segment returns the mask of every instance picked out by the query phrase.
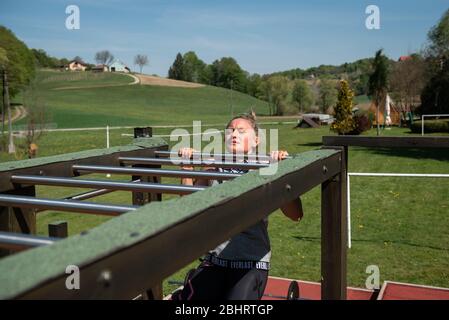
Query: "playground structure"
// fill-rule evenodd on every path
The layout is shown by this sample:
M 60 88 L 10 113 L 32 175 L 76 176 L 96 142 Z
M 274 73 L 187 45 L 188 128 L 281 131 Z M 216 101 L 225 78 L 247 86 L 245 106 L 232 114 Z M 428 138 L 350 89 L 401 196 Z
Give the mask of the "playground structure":
M 396 106 L 393 101 L 387 93 L 385 100 L 384 106 L 379 108 L 378 120 L 377 117 L 377 108 L 376 104 L 372 100 L 368 111 L 370 115 L 372 121 L 372 125 L 377 125 L 377 123 L 383 126 L 387 126 L 387 127 L 392 125 L 397 126 L 401 125 L 401 112 Z M 407 119 L 403 119 L 404 122 Z
M 348 147 L 352 145 L 370 147 L 449 148 L 449 137 L 380 137 L 332 136 L 323 138 L 324 148 L 294 155 L 278 164 L 278 170 L 274 175 L 264 176 L 255 170 L 243 175 L 162 169 L 162 165 L 173 165 L 165 141 L 139 132 L 131 145 L 0 164 L 0 246 L 8 256 L 0 260 L 0 299 L 130 299 L 140 296 L 150 299 L 162 299 L 162 280 L 200 256 L 212 247 L 249 227 L 287 202 L 292 200 L 321 184 L 321 284 L 307 283 L 316 290 L 309 298 L 331 299 L 372 298 L 372 291 L 348 289 L 346 284 L 347 204 L 347 180 Z M 63 239 L 55 237 L 64 235 L 63 224 L 57 225 L 51 237 L 35 237 L 36 209 L 51 209 L 118 216 L 89 231 Z M 57 200 L 36 198 L 35 184 L 90 187 L 96 190 Z M 231 180 L 217 186 L 204 188 L 161 184 L 161 177 L 206 177 Z M 91 203 L 79 201 L 115 190 L 127 190 L 132 192 L 133 206 Z M 73 178 L 92 172 L 131 175 L 131 182 Z M 79 267 L 81 283 L 80 290 L 68 290 L 65 283 L 68 276 L 66 268 L 73 265 Z M 261 169 L 269 165 L 262 156 L 257 163 L 237 164 L 252 169 Z M 168 201 L 161 201 L 164 192 L 189 195 Z M 225 167 L 237 165 L 218 158 L 213 165 Z M 274 293 L 277 279 L 270 278 L 267 289 Z M 207 164 L 202 159 L 189 161 L 199 167 Z M 26 250 L 20 253 L 10 254 L 19 250 Z
M 162 280 L 205 253 L 209 249 L 252 225 L 280 207 L 284 203 L 292 200 L 321 184 L 322 232 L 322 299 L 346 299 L 346 233 L 344 183 L 345 172 L 343 154 L 340 148 L 319 149 L 296 155 L 279 163 L 276 174 L 263 176 L 257 169 L 239 177 L 225 176 L 232 181 L 212 187 L 202 188 L 160 184 L 162 176 L 178 176 L 203 177 L 209 173 L 201 171 L 164 170 L 161 165 L 171 165 L 170 160 L 157 157 L 157 151 L 167 151 L 168 145 L 160 138 L 135 138 L 131 145 L 0 164 L 0 202 L 1 228 L 0 245 L 8 256 L 0 259 L 0 299 L 131 299 L 140 295 L 153 299 L 162 299 Z M 89 231 L 63 239 L 36 236 L 36 208 L 118 216 Z M 98 189 L 63 199 L 36 199 L 36 184 L 91 187 Z M 114 190 L 127 190 L 132 192 L 133 206 L 103 204 L 79 201 Z M 132 182 L 77 179 L 73 177 L 98 170 L 127 170 Z M 80 269 L 81 286 L 79 290 L 68 290 L 66 286 L 66 267 L 75 265 Z M 170 201 L 160 201 L 164 192 L 190 194 Z M 254 169 L 265 168 L 269 164 L 260 162 L 237 165 Z M 236 164 L 217 160 L 213 166 L 236 166 Z M 195 165 L 202 166 L 203 160 L 192 160 Z M 15 250 L 27 249 L 23 252 L 11 254 Z

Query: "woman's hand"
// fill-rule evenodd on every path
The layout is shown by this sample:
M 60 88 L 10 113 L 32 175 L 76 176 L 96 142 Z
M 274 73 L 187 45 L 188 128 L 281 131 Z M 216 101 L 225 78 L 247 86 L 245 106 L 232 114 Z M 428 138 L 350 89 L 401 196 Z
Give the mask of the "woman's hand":
M 191 160 L 193 155 L 196 151 L 192 148 L 180 148 L 178 152 L 178 156 L 179 156 L 184 160 Z M 186 170 L 194 170 L 193 166 L 189 165 L 181 165 L 181 169 Z
M 287 151 L 283 150 L 278 150 L 280 151 L 271 151 L 270 154 L 270 162 L 276 162 L 284 159 L 289 155 Z

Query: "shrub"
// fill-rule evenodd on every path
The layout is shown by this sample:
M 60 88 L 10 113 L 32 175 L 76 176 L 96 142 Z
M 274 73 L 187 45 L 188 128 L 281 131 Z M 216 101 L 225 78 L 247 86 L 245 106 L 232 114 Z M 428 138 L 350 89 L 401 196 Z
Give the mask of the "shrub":
M 350 132 L 348 133 L 351 135 L 359 135 L 364 132 L 370 129 L 371 125 L 369 118 L 364 114 L 358 114 L 352 117 L 355 123 L 355 128 Z
M 425 120 L 424 123 L 424 132 L 427 133 L 449 133 L 449 119 L 447 120 Z M 422 125 L 421 121 L 416 121 L 412 123 L 411 127 L 411 131 L 414 133 L 421 133 L 422 131 Z

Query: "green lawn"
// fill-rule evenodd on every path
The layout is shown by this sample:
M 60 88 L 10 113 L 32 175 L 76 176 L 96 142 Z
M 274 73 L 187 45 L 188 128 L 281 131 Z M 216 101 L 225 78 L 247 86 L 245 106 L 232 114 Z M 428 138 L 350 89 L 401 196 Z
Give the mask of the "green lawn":
M 195 120 L 201 119 L 205 123 L 219 123 L 230 117 L 231 113 L 238 113 L 247 111 L 252 106 L 258 114 L 268 114 L 268 107 L 267 103 L 242 93 L 226 89 L 208 86 L 200 88 L 182 88 L 155 86 L 139 85 L 108 87 L 94 87 L 86 89 L 51 90 L 56 87 L 83 86 L 132 82 L 131 78 L 127 75 L 106 73 L 102 74 L 93 74 L 85 72 L 71 73 L 46 72 L 40 71 L 38 75 L 39 100 L 44 101 L 49 117 L 48 121 L 58 128 L 65 128 L 109 126 L 130 126 L 168 124 L 188 124 Z M 22 98 L 18 96 L 13 102 L 20 103 Z M 16 125 L 24 125 L 27 120 L 21 120 Z

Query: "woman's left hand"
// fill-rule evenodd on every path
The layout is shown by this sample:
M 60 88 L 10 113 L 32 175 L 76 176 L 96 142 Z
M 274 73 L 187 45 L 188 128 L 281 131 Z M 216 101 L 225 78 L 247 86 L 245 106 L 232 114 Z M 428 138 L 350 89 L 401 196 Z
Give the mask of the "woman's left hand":
M 270 154 L 270 162 L 276 162 L 284 159 L 289 155 L 287 151 L 283 150 L 279 150 L 277 151 L 271 151 Z

